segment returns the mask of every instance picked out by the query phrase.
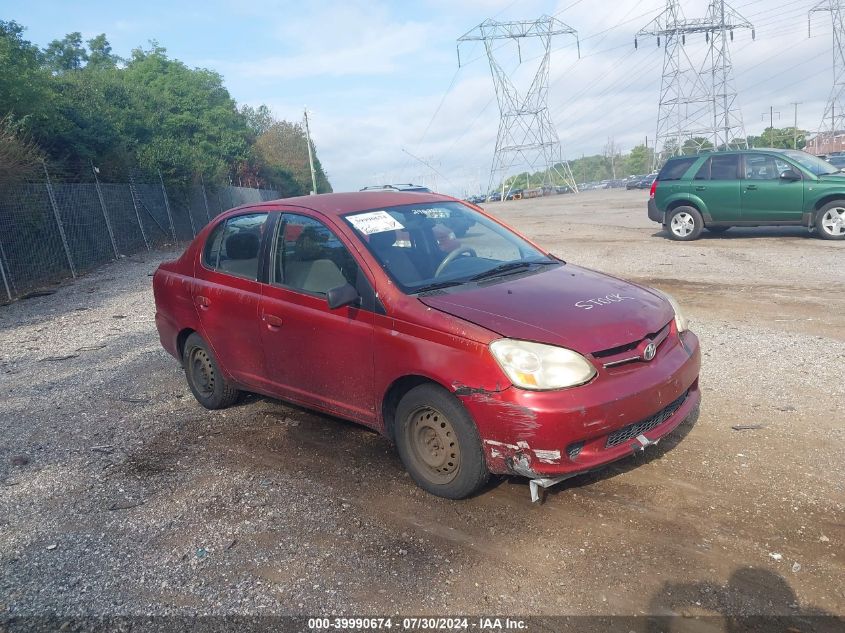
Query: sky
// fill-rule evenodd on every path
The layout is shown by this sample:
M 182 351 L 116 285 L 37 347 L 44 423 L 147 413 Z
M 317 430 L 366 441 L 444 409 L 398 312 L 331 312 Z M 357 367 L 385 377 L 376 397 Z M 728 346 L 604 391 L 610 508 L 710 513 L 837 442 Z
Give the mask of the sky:
M 462 44 L 460 69 L 455 40 L 488 18 L 506 22 L 552 15 L 579 32 L 580 58 L 572 37 L 559 36 L 551 43 L 548 106 L 566 158 L 602 153 L 610 142 L 623 151 L 654 138 L 664 54 L 653 39 L 641 38 L 634 49 L 634 35 L 665 8 L 665 0 L 616 0 L 599 4 L 592 0 L 363 0 L 287 1 L 259 0 L 99 1 L 0 0 L 0 19 L 15 20 L 27 28 L 25 37 L 41 46 L 76 30 L 86 39 L 105 32 L 118 56 L 156 40 L 174 57 L 191 66 L 218 71 L 238 104 L 268 105 L 277 117 L 298 122 L 307 106 L 314 145 L 336 192 L 389 182 L 417 182 L 450 194 L 476 193 L 487 186 L 500 116 L 484 46 L 472 41 Z M 806 14 L 819 0 L 734 0 L 730 5 L 755 25 L 755 40 L 747 30 L 736 30 L 731 47 L 735 86 L 747 134 L 759 134 L 768 124 L 771 107 L 777 127 L 792 126 L 798 101 L 798 126 L 816 131 L 833 84 L 832 29 L 829 14 L 815 14 L 810 38 Z M 521 88 L 532 75 L 539 49 L 526 42 L 521 62 L 513 45 L 495 50 L 496 60 Z M 704 17 L 708 0 L 681 0 L 686 18 Z M 686 48 L 692 58 L 705 54 L 704 35 L 687 37 Z

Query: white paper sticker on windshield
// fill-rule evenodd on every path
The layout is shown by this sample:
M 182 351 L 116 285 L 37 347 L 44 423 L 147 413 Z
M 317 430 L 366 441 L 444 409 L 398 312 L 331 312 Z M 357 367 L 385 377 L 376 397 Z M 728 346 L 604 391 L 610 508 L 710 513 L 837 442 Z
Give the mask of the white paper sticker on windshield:
M 365 235 L 369 235 L 394 230 L 403 230 L 405 227 L 392 216 L 383 210 L 347 216 L 349 220 L 355 228 Z

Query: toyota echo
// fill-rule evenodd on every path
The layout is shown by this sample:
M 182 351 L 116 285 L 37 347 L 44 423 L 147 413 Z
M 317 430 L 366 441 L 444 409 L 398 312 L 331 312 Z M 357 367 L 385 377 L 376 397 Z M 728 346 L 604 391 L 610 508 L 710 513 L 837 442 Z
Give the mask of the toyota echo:
M 233 209 L 212 220 L 178 259 L 161 265 L 153 277 L 157 323 L 162 346 L 182 363 L 191 390 L 201 405 L 213 410 L 233 404 L 241 391 L 258 392 L 370 426 L 394 442 L 404 466 L 419 486 L 436 495 L 456 499 L 476 493 L 494 473 L 529 477 L 533 499 L 545 487 L 642 450 L 672 431 L 699 405 L 700 346 L 675 301 L 666 294 L 564 262 L 477 208 L 449 197 L 429 193 L 361 192 L 292 198 Z M 470 227 L 458 240 L 454 226 Z

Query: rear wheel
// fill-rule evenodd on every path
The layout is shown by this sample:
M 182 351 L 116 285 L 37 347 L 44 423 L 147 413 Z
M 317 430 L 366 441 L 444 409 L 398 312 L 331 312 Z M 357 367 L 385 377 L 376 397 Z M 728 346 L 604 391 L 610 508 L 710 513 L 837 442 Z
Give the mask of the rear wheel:
M 702 217 L 698 210 L 690 206 L 679 206 L 672 210 L 668 215 L 666 225 L 671 239 L 681 241 L 689 241 L 698 239 L 704 227 Z
M 462 499 L 478 491 L 487 481 L 489 477 L 479 435 L 469 415 L 458 400 L 439 386 L 424 384 L 409 391 L 400 401 L 396 411 L 395 433 L 397 449 L 405 468 L 420 487 L 435 495 L 451 499 Z
M 706 226 L 705 228 L 710 232 L 720 234 L 725 232 L 731 228 L 730 226 Z
M 816 212 L 815 224 L 816 230 L 819 236 L 824 239 L 835 240 L 841 240 L 845 239 L 845 201 L 834 201 L 824 206 Z
M 208 409 L 221 409 L 233 405 L 240 393 L 223 375 L 215 358 L 206 342 L 198 334 L 192 333 L 186 341 L 183 356 L 184 367 L 188 384 L 197 401 L 204 407 Z

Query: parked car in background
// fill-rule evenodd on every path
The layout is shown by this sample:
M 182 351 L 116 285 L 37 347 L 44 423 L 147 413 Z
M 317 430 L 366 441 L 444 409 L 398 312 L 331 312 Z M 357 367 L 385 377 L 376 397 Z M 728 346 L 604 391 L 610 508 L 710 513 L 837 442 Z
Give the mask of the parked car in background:
M 377 430 L 395 444 L 403 464 L 418 485 L 433 494 L 456 499 L 472 495 L 495 473 L 528 476 L 535 500 L 539 489 L 655 445 L 692 413 L 699 403 L 700 346 L 674 299 L 660 292 L 563 262 L 478 209 L 443 195 L 399 192 L 362 192 L 309 196 L 243 206 L 215 217 L 176 260 L 161 264 L 153 277 L 157 327 L 162 346 L 181 363 L 195 400 L 210 410 L 232 406 L 243 391 L 260 393 L 345 418 Z M 466 239 L 455 239 L 444 220 L 459 215 L 471 220 L 475 229 Z
M 415 185 L 410 183 L 405 183 L 403 184 L 392 184 L 369 186 L 360 189 L 360 191 L 398 191 L 407 192 L 432 193 L 431 189 L 427 187 L 419 185 Z
M 802 151 L 771 149 L 755 149 L 673 157 L 666 162 L 652 186 L 648 206 L 648 218 L 665 226 L 671 239 L 685 241 L 697 239 L 704 230 L 720 233 L 734 226 L 805 226 L 821 238 L 833 240 L 845 240 L 845 175 L 830 163 Z
M 499 192 L 493 192 L 487 197 L 487 201 L 490 202 L 501 201 L 503 195 Z
M 838 169 L 841 170 L 845 169 L 845 155 L 831 155 L 826 158 L 826 161 Z

